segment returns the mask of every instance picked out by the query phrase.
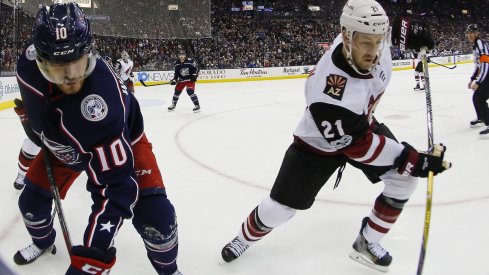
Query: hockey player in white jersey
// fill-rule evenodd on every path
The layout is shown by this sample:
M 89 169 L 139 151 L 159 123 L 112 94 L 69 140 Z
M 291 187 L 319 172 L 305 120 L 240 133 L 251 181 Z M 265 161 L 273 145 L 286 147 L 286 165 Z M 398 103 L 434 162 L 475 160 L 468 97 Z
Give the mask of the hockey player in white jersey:
M 305 210 L 311 208 L 317 194 L 329 178 L 338 170 L 335 186 L 339 183 L 343 169 L 347 163 L 361 170 L 372 183 L 383 181 L 385 187 L 382 193 L 376 198 L 372 209 L 362 221 L 360 231 L 353 244 L 352 259 L 380 271 L 387 271 L 392 259 L 388 251 L 381 246 L 380 242 L 394 224 L 417 184 L 417 177 L 427 177 L 429 170 L 437 174 L 449 168 L 451 164 L 443 160 L 445 148 L 442 144 L 436 144 L 436 155 L 419 152 L 407 143 L 398 141 L 385 125 L 376 121 L 373 113 L 386 89 L 391 78 L 392 66 L 389 48 L 390 42 L 389 20 L 383 8 L 375 0 L 350 0 L 344 7 L 340 20 L 342 31 L 311 73 L 305 84 L 306 107 L 303 117 L 294 133 L 294 141 L 287 150 L 277 177 L 270 193 L 249 215 L 241 226 L 236 237 L 222 248 L 222 258 L 228 263 L 240 256 L 253 244 L 294 216 L 297 210 Z M 420 25 L 416 28 L 417 33 L 410 32 L 411 45 L 432 46 L 432 38 L 426 28 Z
M 134 83 L 132 79 L 134 75 L 132 71 L 133 67 L 133 62 L 129 57 L 127 51 L 122 51 L 120 60 L 119 58 L 115 65 L 115 69 L 118 73 L 120 77 L 124 82 L 128 90 L 132 93 L 134 93 Z

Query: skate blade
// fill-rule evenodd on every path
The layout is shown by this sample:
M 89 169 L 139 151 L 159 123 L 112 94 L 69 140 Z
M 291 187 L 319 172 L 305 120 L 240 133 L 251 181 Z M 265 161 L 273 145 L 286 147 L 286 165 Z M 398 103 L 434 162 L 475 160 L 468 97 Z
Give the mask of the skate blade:
M 489 139 L 489 134 L 482 134 L 484 135 L 480 135 L 479 138 L 484 140 Z
M 382 272 L 387 272 L 388 270 L 388 266 L 382 266 L 375 264 L 365 257 L 365 256 L 355 250 L 350 253 L 349 257 L 353 260 L 359 263 L 376 270 Z
M 199 110 L 197 110 L 192 112 L 196 113 L 200 113 L 202 111 Z

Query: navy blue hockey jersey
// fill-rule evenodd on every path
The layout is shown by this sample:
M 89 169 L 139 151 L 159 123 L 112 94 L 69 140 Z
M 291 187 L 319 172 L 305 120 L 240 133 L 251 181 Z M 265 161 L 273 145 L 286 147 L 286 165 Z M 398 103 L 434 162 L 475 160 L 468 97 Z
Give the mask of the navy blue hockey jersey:
M 197 64 L 194 60 L 190 58 L 186 58 L 182 63 L 179 59 L 174 62 L 174 74 L 175 72 L 174 78 L 181 82 L 191 81 L 193 77 L 195 80 L 198 76 L 198 71 Z
M 94 71 L 85 79 L 82 88 L 78 93 L 71 95 L 65 95 L 56 86 L 45 79 L 39 70 L 34 59 L 35 55 L 28 51 L 19 58 L 17 69 L 17 78 L 28 117 L 33 130 L 55 157 L 65 165 L 77 171 L 85 171 L 90 181 L 105 191 L 103 195 L 110 198 L 113 190 L 119 195 L 124 194 L 125 199 L 118 197 L 117 207 L 121 212 L 121 216 L 128 218 L 132 216 L 132 208 L 137 198 L 138 192 L 134 167 L 134 160 L 131 145 L 136 143 L 143 135 L 143 118 L 137 101 L 133 95 L 127 91 L 123 83 L 106 62 L 98 57 Z

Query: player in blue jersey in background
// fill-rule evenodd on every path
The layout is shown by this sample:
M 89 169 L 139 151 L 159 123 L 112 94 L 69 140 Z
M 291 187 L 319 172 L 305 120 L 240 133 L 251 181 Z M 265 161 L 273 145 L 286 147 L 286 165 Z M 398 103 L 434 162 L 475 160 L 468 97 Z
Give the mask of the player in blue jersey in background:
M 19 205 L 25 224 L 33 243 L 14 254 L 14 261 L 20 265 L 32 263 L 42 255 L 57 252 L 54 244 L 56 233 L 53 227 L 52 196 L 46 170 L 43 164 L 44 158 L 50 159 L 54 176 L 63 199 L 71 185 L 81 172 L 86 172 L 88 179 L 86 185 L 93 201 L 82 245 L 76 245 L 70 248 L 71 263 L 66 274 L 108 274 L 116 260 L 115 238 L 124 220 L 132 218 L 132 223 L 144 242 L 149 260 L 158 274 L 181 274 L 177 267 L 178 236 L 175 209 L 167 197 L 164 184 L 151 145 L 144 133 L 143 119 L 138 102 L 109 65 L 94 52 L 90 23 L 76 3 L 45 5 L 38 12 L 33 31 L 34 42 L 19 59 L 17 67 L 17 77 L 24 105 L 17 108 L 25 108 L 26 120 L 23 124 L 30 139 L 38 145 L 44 144 L 50 152 L 41 151 L 31 163 L 24 181 L 25 186 L 19 198 Z
M 186 54 L 184 50 L 180 50 L 178 54 L 178 60 L 174 64 L 174 78 L 170 82 L 171 85 L 176 85 L 174 93 L 172 100 L 172 105 L 168 107 L 168 111 L 173 111 L 175 108 L 178 101 L 180 95 L 185 87 L 187 88 L 187 93 L 190 97 L 195 106 L 194 105 L 193 112 L 200 112 L 200 106 L 198 98 L 195 92 L 195 83 L 197 80 L 199 71 L 197 67 L 196 61 L 190 58 L 187 58 Z

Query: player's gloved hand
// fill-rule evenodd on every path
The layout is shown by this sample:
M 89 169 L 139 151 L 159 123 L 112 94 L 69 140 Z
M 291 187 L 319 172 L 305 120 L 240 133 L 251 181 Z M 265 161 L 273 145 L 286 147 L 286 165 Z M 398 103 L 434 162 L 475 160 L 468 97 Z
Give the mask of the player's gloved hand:
M 173 80 L 170 80 L 169 84 L 170 82 L 170 85 L 176 85 L 177 84 L 177 80 L 175 79 L 171 79 Z
M 115 263 L 116 259 L 116 251 L 115 247 L 111 247 L 109 250 L 105 251 L 92 247 L 80 246 L 73 246 L 71 250 L 71 265 L 65 275 L 76 275 L 97 274 L 95 275 L 109 274 L 111 269 Z
M 132 72 L 128 75 L 132 78 L 134 77 L 134 76 L 133 72 Z
M 399 46 L 400 50 L 403 51 L 410 49 L 419 51 L 422 47 L 426 47 L 431 50 L 434 46 L 434 40 L 430 30 L 427 25 L 424 21 L 417 20 L 413 20 L 409 17 L 404 17 L 396 15 L 393 21 L 392 28 L 392 35 L 391 37 L 393 45 Z
M 196 82 L 197 80 L 197 75 L 192 75 L 190 79 L 192 83 L 193 82 Z
M 15 97 L 14 102 L 15 106 L 14 109 L 20 120 L 24 130 L 29 139 L 33 142 L 38 146 L 41 146 L 41 141 L 37 135 L 35 134 L 30 125 L 29 120 L 24 107 L 23 102 L 23 101 Z
M 451 168 L 452 164 L 449 162 L 443 160 L 446 147 L 441 144 L 436 144 L 432 154 L 428 154 L 419 152 L 406 142 L 401 142 L 405 147 L 402 152 L 400 156 L 396 159 L 394 165 L 398 170 L 399 173 L 403 175 L 411 175 L 415 177 L 420 177 L 424 178 L 428 176 L 429 171 L 432 171 L 435 175 L 444 171 L 447 169 Z

